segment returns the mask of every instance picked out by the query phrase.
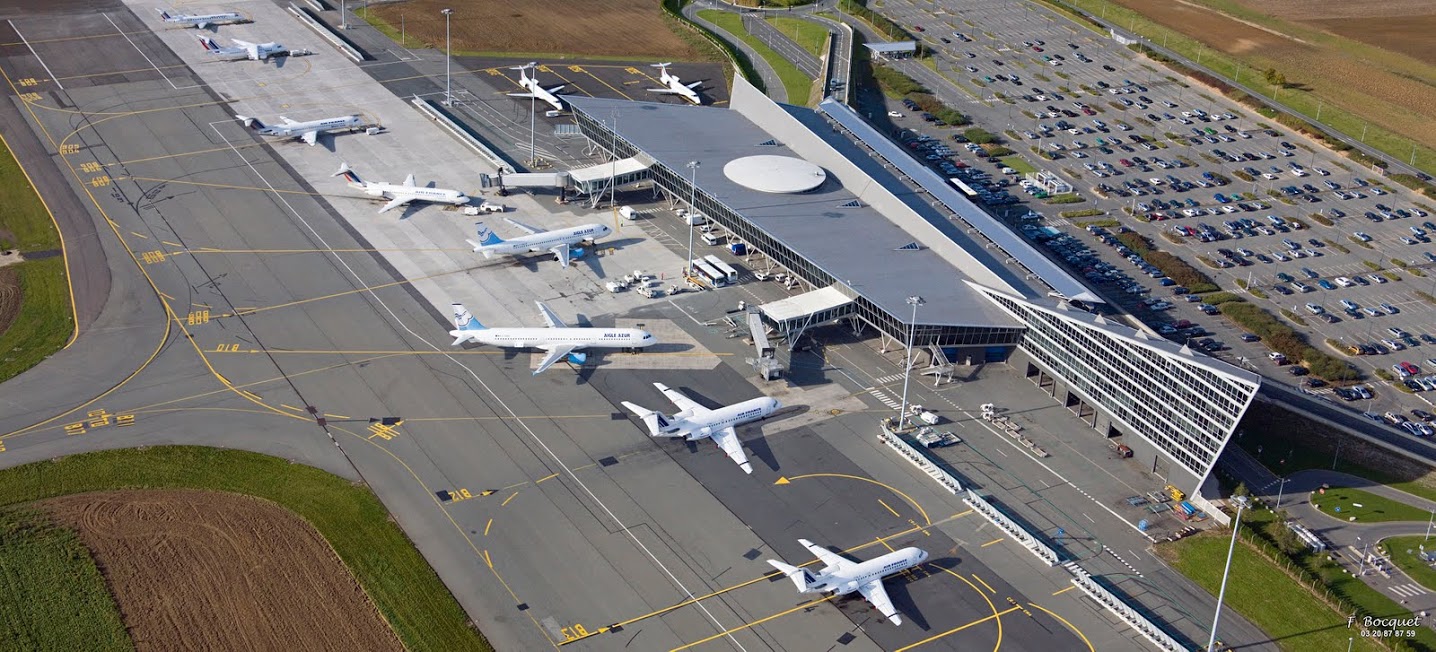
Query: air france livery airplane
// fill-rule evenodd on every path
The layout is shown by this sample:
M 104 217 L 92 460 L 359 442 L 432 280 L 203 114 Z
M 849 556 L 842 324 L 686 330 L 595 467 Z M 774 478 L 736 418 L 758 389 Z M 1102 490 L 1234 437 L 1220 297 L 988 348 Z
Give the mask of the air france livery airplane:
M 164 22 L 169 23 L 186 25 L 201 29 L 213 24 L 217 25 L 239 23 L 248 21 L 240 14 L 231 12 L 214 14 L 198 15 L 171 14 L 164 9 L 156 8 Z
M 450 332 L 456 346 L 465 342 L 472 342 L 505 348 L 536 348 L 547 352 L 532 375 L 537 375 L 565 356 L 575 364 L 582 365 L 586 360 L 586 355 L 575 351 L 594 348 L 645 348 L 656 343 L 656 339 L 646 331 L 628 328 L 597 328 L 567 327 L 544 303 L 535 301 L 547 328 L 486 328 L 461 304 L 452 304 L 456 329 Z
M 661 63 L 650 66 L 660 69 L 660 83 L 664 84 L 666 88 L 652 88 L 646 89 L 653 93 L 678 95 L 696 105 L 702 105 L 701 99 L 694 89 L 701 85 L 701 81 L 683 84 L 678 76 L 669 74 L 666 69 L 672 63 Z
M 793 581 L 800 593 L 833 593 L 843 595 L 857 591 L 895 625 L 901 625 L 902 621 L 886 593 L 882 583 L 883 578 L 896 574 L 923 563 L 928 557 L 928 553 L 916 547 L 910 547 L 895 551 L 865 562 L 855 563 L 841 557 L 804 539 L 798 539 L 800 543 L 819 559 L 826 566 L 815 575 L 807 569 L 795 567 L 775 560 L 768 560 L 769 564 L 775 567 Z
M 534 77 L 527 76 L 526 72 L 535 67 L 536 63 L 532 62 L 523 66 L 509 68 L 515 70 L 519 70 L 521 74 L 519 83 L 527 92 L 508 93 L 510 97 L 527 98 L 535 98 L 545 102 L 550 105 L 556 110 L 563 110 L 565 105 L 553 94 L 564 88 L 564 84 L 547 89 L 543 88 Z
M 380 214 L 416 201 L 461 205 L 469 202 L 470 198 L 460 191 L 447 189 L 421 187 L 416 185 L 414 174 L 409 174 L 401 185 L 381 182 L 366 182 L 350 169 L 347 163 L 342 163 L 340 169 L 331 176 L 344 176 L 350 187 L 360 190 L 371 196 L 391 200 L 378 211 Z
M 690 441 L 711 438 L 746 473 L 752 474 L 752 467 L 742 449 L 735 429 L 738 425 L 765 418 L 773 413 L 781 405 L 777 400 L 769 397 L 761 397 L 713 410 L 703 407 L 683 394 L 660 383 L 654 383 L 655 387 L 680 409 L 679 413 L 668 416 L 628 402 L 621 403 L 628 409 L 639 416 L 653 437 L 683 437 Z
M 297 122 L 283 116 L 279 118 L 281 124 L 267 125 L 258 119 L 240 115 L 234 116 L 246 126 L 260 135 L 299 139 L 312 146 L 316 144 L 318 136 L 321 132 L 327 132 L 347 129 L 352 130 L 364 127 L 360 115 L 352 115 L 301 122 Z
M 483 223 L 476 223 L 478 240 L 467 240 L 475 252 L 482 253 L 487 259 L 496 254 L 508 255 L 546 251 L 553 253 L 562 266 L 568 267 L 571 255 L 570 246 L 586 241 L 593 241 L 611 234 L 610 227 L 596 223 L 545 232 L 505 217 L 505 221 L 527 232 L 527 235 L 508 240 L 502 239 Z
M 272 57 L 289 56 L 290 52 L 286 47 L 276 42 L 271 42 L 259 44 L 233 39 L 231 47 L 221 47 L 211 38 L 204 36 L 200 36 L 199 41 L 208 54 L 219 59 L 232 61 L 237 60 L 266 61 Z

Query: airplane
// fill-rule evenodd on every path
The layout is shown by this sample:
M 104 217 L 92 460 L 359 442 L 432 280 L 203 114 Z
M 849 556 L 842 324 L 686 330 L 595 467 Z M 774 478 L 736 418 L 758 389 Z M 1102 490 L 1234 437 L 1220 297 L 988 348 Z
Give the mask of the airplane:
M 467 341 L 505 348 L 537 348 L 547 352 L 532 375 L 537 375 L 565 356 L 573 363 L 581 365 L 586 361 L 587 355 L 576 351 L 595 348 L 645 348 L 656 343 L 654 336 L 644 330 L 628 328 L 567 327 L 544 303 L 535 301 L 548 328 L 486 328 L 461 303 L 452 304 L 456 329 L 450 332 L 456 346 Z
M 381 182 L 365 182 L 345 163 L 341 163 L 339 170 L 331 176 L 344 176 L 350 187 L 360 190 L 372 196 L 391 200 L 378 211 L 380 214 L 416 201 L 461 205 L 469 202 L 470 198 L 460 191 L 447 189 L 421 187 L 416 185 L 414 174 L 409 174 L 401 185 Z
M 239 60 L 266 61 L 273 57 L 291 56 L 291 52 L 284 46 L 276 42 L 270 42 L 259 44 L 233 39 L 230 47 L 221 47 L 211 38 L 204 36 L 198 36 L 199 41 L 209 55 L 220 59 L 232 61 Z
M 653 93 L 679 95 L 696 105 L 702 105 L 701 97 L 693 90 L 701 85 L 702 81 L 683 84 L 678 76 L 669 74 L 666 68 L 673 64 L 664 62 L 650 66 L 660 69 L 660 82 L 665 84 L 666 88 L 651 88 L 646 90 Z
M 300 139 L 312 146 L 316 144 L 319 133 L 347 129 L 352 130 L 364 127 L 360 114 L 301 122 L 297 122 L 283 116 L 279 118 L 282 124 L 267 125 L 258 119 L 241 115 L 234 116 L 247 127 L 261 135 Z
M 164 22 L 192 26 L 199 29 L 203 29 L 210 25 L 230 24 L 247 22 L 246 18 L 240 14 L 231 12 L 215 14 L 199 15 L 171 14 L 162 8 L 156 8 Z
M 745 423 L 765 418 L 773 413 L 781 405 L 777 400 L 767 396 L 752 399 L 733 405 L 711 410 L 700 405 L 683 394 L 660 383 L 654 383 L 655 387 L 682 411 L 670 417 L 628 402 L 621 402 L 625 407 L 640 417 L 653 437 L 685 437 L 689 442 L 710 437 L 745 473 L 752 474 L 752 467 L 741 447 L 735 428 Z
M 476 223 L 478 240 L 467 240 L 476 253 L 482 253 L 486 259 L 496 254 L 509 255 L 545 251 L 553 253 L 562 266 L 568 267 L 571 256 L 571 246 L 585 241 L 595 241 L 610 234 L 612 229 L 604 224 L 594 223 L 550 231 L 543 231 L 508 218 L 503 218 L 509 223 L 527 232 L 527 235 L 508 240 L 502 239 L 482 222 Z
M 535 77 L 528 77 L 525 72 L 535 67 L 536 63 L 532 62 L 527 65 L 509 68 L 515 70 L 519 70 L 522 75 L 518 84 L 529 92 L 508 93 L 510 97 L 527 98 L 535 98 L 543 101 L 554 107 L 555 110 L 564 110 L 564 104 L 553 93 L 563 89 L 565 85 L 560 85 L 545 90 L 537 81 Z
M 895 625 L 902 625 L 902 619 L 897 613 L 882 584 L 883 578 L 922 564 L 928 557 L 928 552 L 915 547 L 901 549 L 864 562 L 852 562 L 805 539 L 798 539 L 800 543 L 819 559 L 826 566 L 815 575 L 809 570 L 792 566 L 775 560 L 766 560 L 795 583 L 800 593 L 833 593 L 843 595 L 857 591 Z

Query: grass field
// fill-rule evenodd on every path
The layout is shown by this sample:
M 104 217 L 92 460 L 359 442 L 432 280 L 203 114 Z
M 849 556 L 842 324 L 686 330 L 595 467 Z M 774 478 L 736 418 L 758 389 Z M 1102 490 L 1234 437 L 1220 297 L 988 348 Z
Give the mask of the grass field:
M 0 510 L 0 591 L 0 649 L 42 652 L 68 652 L 73 650 L 118 651 L 134 649 L 119 612 L 107 589 L 105 581 L 89 552 L 73 531 L 56 525 L 45 514 L 29 509 Z
M 14 319 L 0 335 L 0 382 L 7 380 L 34 366 L 65 345 L 73 331 L 73 321 L 64 259 L 59 256 L 49 258 L 26 261 L 17 265 L 20 305 Z M 0 305 L 0 315 L 7 313 L 6 306 Z M 6 302 L 0 290 L 0 304 Z
M 1318 507 L 1321 512 L 1343 521 L 1355 518 L 1357 523 L 1366 522 L 1417 521 L 1426 519 L 1429 514 L 1421 510 L 1362 490 L 1350 488 L 1329 488 L 1322 494 L 1313 495 L 1311 499 Z
M 17 249 L 27 253 L 60 248 L 60 240 L 52 219 L 8 148 L 0 143 L 0 206 L 5 207 L 0 212 L 0 249 Z
M 1000 158 L 1003 165 L 1016 170 L 1018 174 L 1035 174 L 1038 170 L 1022 156 L 1018 155 L 1014 155 Z
M 0 472 L 0 506 L 16 505 L 55 496 L 121 488 L 195 488 L 240 493 L 270 500 L 290 510 L 313 525 L 333 547 L 409 651 L 491 650 L 484 638 L 468 624 L 467 615 L 372 492 L 322 470 L 255 453 L 198 447 L 167 446 L 146 449 L 96 452 L 29 464 Z M 29 598 L 37 592 L 35 586 L 7 583 L 0 587 L 0 605 Z
M 772 66 L 785 88 L 789 103 L 801 106 L 806 104 L 810 95 L 813 80 L 805 75 L 793 64 L 745 30 L 740 15 L 718 10 L 701 10 L 697 15 L 711 22 L 748 45 Z
M 827 54 L 824 47 L 829 36 L 830 32 L 825 26 L 807 21 L 788 17 L 777 16 L 765 18 L 768 22 L 803 48 L 815 56 L 820 58 Z
M 1436 550 L 1436 540 L 1428 540 L 1423 536 L 1411 536 L 1407 537 L 1394 537 L 1384 540 L 1383 543 L 1393 564 L 1409 575 L 1414 581 L 1431 590 L 1436 590 L 1436 568 L 1424 561 L 1418 556 L 1423 546 L 1428 550 Z
M 1283 649 L 1295 652 L 1345 650 L 1348 636 L 1345 617 L 1320 601 L 1246 545 L 1239 543 L 1232 560 L 1231 577 L 1241 579 L 1227 583 L 1226 604 L 1257 625 Z M 1218 594 L 1229 543 L 1229 533 L 1216 532 L 1187 538 L 1157 547 L 1158 555 L 1214 595 Z M 1353 650 L 1375 652 L 1382 649 L 1367 639 L 1357 638 Z

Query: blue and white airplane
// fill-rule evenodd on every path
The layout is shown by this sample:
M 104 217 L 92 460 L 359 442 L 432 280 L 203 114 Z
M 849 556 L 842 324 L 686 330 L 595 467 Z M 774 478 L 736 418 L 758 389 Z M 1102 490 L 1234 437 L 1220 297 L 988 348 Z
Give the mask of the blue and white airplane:
M 360 115 L 355 114 L 346 116 L 299 122 L 280 116 L 280 124 L 266 124 L 256 118 L 240 115 L 234 116 L 247 127 L 260 135 L 287 138 L 297 138 L 312 146 L 316 144 L 320 132 L 338 131 L 347 129 L 351 131 L 362 128 L 364 124 Z
M 915 547 L 901 549 L 864 562 L 852 562 L 805 539 L 798 539 L 800 543 L 826 566 L 816 574 L 806 569 L 795 567 L 776 560 L 768 560 L 769 564 L 776 568 L 794 582 L 800 593 L 832 593 L 843 595 L 857 591 L 895 625 L 901 625 L 902 620 L 885 591 L 882 582 L 885 577 L 899 573 L 923 563 L 928 557 L 928 553 Z
M 655 387 L 679 409 L 679 413 L 669 416 L 650 410 L 629 402 L 621 403 L 641 419 L 653 437 L 683 437 L 690 441 L 711 438 L 745 473 L 752 474 L 752 469 L 736 433 L 736 427 L 745 423 L 766 418 L 779 408 L 781 403 L 770 397 L 759 397 L 714 410 L 706 408 L 679 392 L 659 383 L 654 383 Z
M 416 184 L 414 174 L 409 174 L 402 184 L 364 181 L 343 162 L 338 171 L 331 176 L 344 176 L 351 188 L 363 191 L 367 195 L 390 200 L 378 211 L 380 214 L 416 201 L 461 205 L 469 202 L 470 198 L 460 191 L 448 189 L 420 187 Z
M 453 345 L 472 342 L 505 348 L 536 348 L 547 352 L 532 374 L 537 375 L 565 356 L 574 364 L 583 365 L 588 355 L 576 351 L 597 348 L 645 348 L 657 342 L 653 335 L 640 329 L 624 328 L 598 328 L 568 327 L 544 303 L 535 301 L 547 328 L 486 328 L 461 304 L 452 304 L 456 329 L 449 332 L 455 338 Z
M 198 39 L 208 55 L 221 60 L 236 61 L 240 60 L 265 61 L 274 57 L 280 57 L 291 56 L 291 51 L 283 45 L 276 42 L 254 43 L 233 39 L 230 47 L 221 47 L 212 38 L 199 35 Z
M 467 240 L 476 253 L 482 253 L 486 259 L 495 254 L 509 255 L 545 251 L 553 253 L 562 266 L 568 267 L 571 256 L 571 246 L 587 241 L 595 241 L 610 234 L 612 229 L 604 224 L 594 223 L 550 231 L 543 231 L 508 218 L 504 218 L 506 222 L 523 230 L 529 234 L 509 240 L 502 239 L 482 222 L 476 223 L 478 240 Z
M 210 25 L 230 24 L 247 22 L 246 18 L 240 14 L 232 12 L 200 15 L 170 14 L 167 10 L 156 8 L 164 22 L 189 26 L 202 29 Z

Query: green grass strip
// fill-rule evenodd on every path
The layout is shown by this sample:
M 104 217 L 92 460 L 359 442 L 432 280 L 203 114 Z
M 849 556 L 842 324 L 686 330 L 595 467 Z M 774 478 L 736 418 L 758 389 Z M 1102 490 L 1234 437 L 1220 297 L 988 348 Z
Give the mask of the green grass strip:
M 5 381 L 31 368 L 65 345 L 73 331 L 73 321 L 64 260 L 60 255 L 54 257 L 23 262 L 16 266 L 19 276 L 22 304 L 15 320 L 0 336 L 0 383 Z
M 778 30 L 814 56 L 821 58 L 826 54 L 824 46 L 830 33 L 826 26 L 795 18 L 778 16 L 765 19 Z
M 335 550 L 409 651 L 492 650 L 482 636 L 469 625 L 467 615 L 372 492 L 324 471 L 278 458 L 249 452 L 185 446 L 166 446 L 88 453 L 20 466 L 0 472 L 0 505 L 19 504 L 62 495 L 119 489 L 186 488 L 233 492 L 270 500 L 288 509 L 313 525 Z M 1 603 L 49 590 L 12 583 L 0 588 L 8 593 L 0 599 Z M 69 649 L 89 649 L 88 645 Z
M 1436 590 L 1436 569 L 1431 564 L 1421 559 L 1419 555 L 1423 550 L 1436 551 L 1436 541 L 1429 540 L 1422 536 L 1410 536 L 1406 537 L 1394 537 L 1384 540 L 1383 543 L 1393 564 L 1399 568 L 1419 584 L 1431 590 Z
M 712 23 L 748 45 L 770 64 L 786 89 L 788 103 L 801 106 L 808 100 L 813 80 L 805 75 L 792 63 L 745 30 L 739 15 L 717 10 L 703 10 L 696 13 L 702 18 Z
M 1019 174 L 1034 174 L 1038 171 L 1034 166 L 1023 157 L 1019 155 L 1014 155 L 1000 158 L 1002 164 L 1013 169 Z
M 18 163 L 6 145 L 0 144 L 0 207 L 0 249 L 18 249 L 22 251 L 41 251 L 60 248 L 60 239 L 49 213 Z
M 1327 489 L 1324 494 L 1313 495 L 1312 500 L 1321 512 L 1345 522 L 1353 517 L 1357 523 L 1425 520 L 1430 515 L 1423 510 L 1388 499 L 1363 490 L 1337 487 Z
M 29 509 L 0 510 L 0 649 L 42 652 L 69 652 L 75 650 L 112 651 L 134 650 L 133 645 L 104 579 L 90 553 L 73 530 L 54 524 L 45 514 Z

